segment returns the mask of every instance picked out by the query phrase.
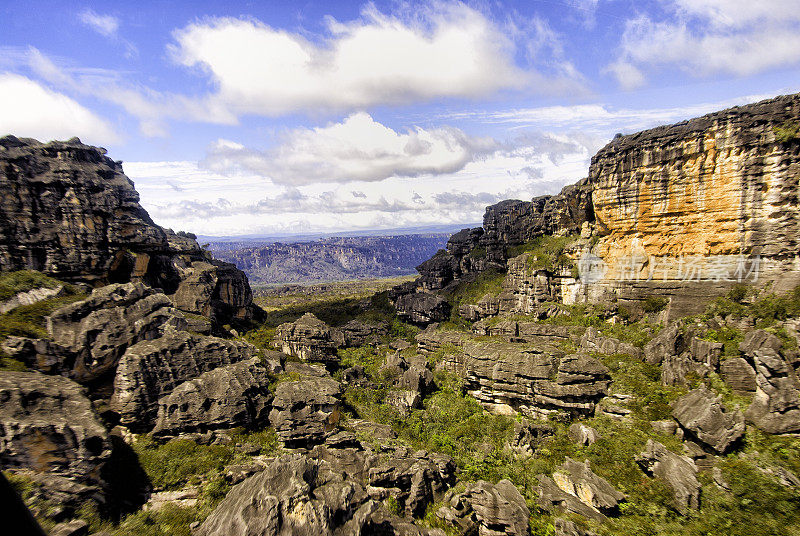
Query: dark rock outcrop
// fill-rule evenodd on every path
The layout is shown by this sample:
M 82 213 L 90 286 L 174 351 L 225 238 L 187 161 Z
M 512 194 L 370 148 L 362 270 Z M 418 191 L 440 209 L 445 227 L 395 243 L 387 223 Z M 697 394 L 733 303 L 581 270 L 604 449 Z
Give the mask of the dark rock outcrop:
M 268 388 L 271 378 L 258 357 L 213 369 L 183 383 L 159 400 L 158 413 L 153 435 L 175 435 L 185 432 L 204 432 L 208 430 L 238 427 L 252 428 L 267 423 L 272 397 Z
M 396 312 L 398 317 L 411 323 L 424 326 L 436 322 L 441 322 L 449 319 L 450 315 L 450 305 L 441 297 L 434 294 L 423 292 L 415 292 L 400 296 L 395 303 Z
M 248 321 L 253 313 L 252 294 L 245 275 L 231 264 L 215 260 L 202 250 L 192 235 L 165 230 L 154 223 L 139 203 L 139 196 L 132 183 L 123 173 L 122 164 L 107 157 L 104 149 L 84 145 L 76 138 L 63 142 L 55 141 L 47 143 L 7 136 L 0 139 L 0 271 L 28 269 L 44 272 L 60 280 L 98 285 L 139 281 L 175 297 L 175 304 L 185 311 L 206 315 L 219 325 Z
M 343 347 L 345 342 L 343 333 L 339 330 L 330 326 L 318 318 L 312 313 L 308 312 L 294 322 L 289 322 L 279 325 L 276 330 L 274 346 L 286 354 L 295 356 L 310 362 L 337 362 L 338 358 L 336 352 L 337 348 Z
M 672 415 L 684 431 L 684 435 L 689 437 L 715 452 L 723 455 L 733 448 L 742 437 L 745 431 L 744 418 L 740 411 L 730 412 L 726 411 L 721 402 L 721 398 L 704 386 L 691 391 L 674 402 Z
M 678 455 L 670 451 L 662 444 L 649 439 L 644 450 L 635 460 L 647 474 L 663 480 L 674 492 L 674 506 L 680 512 L 686 512 L 690 509 L 700 509 L 700 496 L 701 486 L 696 476 L 697 468 L 690 458 Z
M 55 311 L 47 320 L 47 330 L 54 343 L 66 349 L 75 358 L 70 376 L 82 383 L 91 382 L 113 373 L 120 359 L 127 349 L 139 342 L 153 339 L 160 336 L 166 324 L 181 329 L 187 325 L 168 297 L 140 283 L 111 284 L 95 290 L 88 299 L 65 306 Z
M 291 367 L 287 365 L 287 373 L 300 375 L 300 379 L 294 380 L 280 381 L 275 389 L 275 395 L 272 403 L 273 407 L 269 415 L 269 421 L 282 441 L 289 447 L 309 447 L 322 442 L 327 432 L 333 430 L 340 417 L 340 397 L 342 393 L 342 386 L 322 370 L 315 371 L 316 367 Z
M 114 380 L 114 390 L 110 405 L 112 410 L 119 414 L 120 423 L 137 432 L 148 432 L 155 423 L 161 398 L 169 394 L 182 383 L 218 367 L 253 358 L 258 350 L 248 343 L 192 334 L 188 332 L 167 329 L 162 336 L 154 340 L 139 342 L 128 349 L 120 360 Z
M 89 499 L 104 503 L 103 490 L 106 486 L 101 472 L 111 456 L 111 445 L 106 430 L 97 419 L 81 386 L 64 377 L 43 375 L 39 373 L 4 371 L 0 376 L 0 461 L 5 470 L 30 470 L 58 481 L 64 485 L 44 485 L 45 496 L 76 506 Z M 58 497 L 59 489 L 70 485 L 73 489 L 62 497 Z
M 457 527 L 461 534 L 468 535 L 475 534 L 519 536 L 530 534 L 529 524 L 530 512 L 523 497 L 513 483 L 504 479 L 494 484 L 481 480 L 469 486 L 463 493 L 449 495 L 445 500 L 446 505 L 437 510 L 437 516 Z

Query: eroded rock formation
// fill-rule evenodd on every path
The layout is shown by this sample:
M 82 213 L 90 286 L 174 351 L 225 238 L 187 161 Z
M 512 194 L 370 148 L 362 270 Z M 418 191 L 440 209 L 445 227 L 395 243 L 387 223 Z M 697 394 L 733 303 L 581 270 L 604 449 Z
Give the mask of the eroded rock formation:
M 176 294 L 175 304 L 181 309 L 207 316 L 221 325 L 250 319 L 252 315 L 252 294 L 245 275 L 231 264 L 215 260 L 200 248 L 193 235 L 166 230 L 155 224 L 139 203 L 139 196 L 130 180 L 123 174 L 122 163 L 108 158 L 104 149 L 84 145 L 76 138 L 63 142 L 55 141 L 47 143 L 7 136 L 0 139 L 0 271 L 28 269 L 40 271 L 62 280 L 85 282 L 95 285 L 141 281 L 170 295 Z

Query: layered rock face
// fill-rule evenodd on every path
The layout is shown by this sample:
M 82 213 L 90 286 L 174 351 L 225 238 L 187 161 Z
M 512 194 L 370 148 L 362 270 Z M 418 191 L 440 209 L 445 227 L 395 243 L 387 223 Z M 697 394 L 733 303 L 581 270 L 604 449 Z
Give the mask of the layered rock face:
M 642 308 L 647 296 L 667 297 L 666 320 L 702 312 L 708 302 L 728 292 L 735 281 L 754 285 L 772 280 L 774 291 L 788 291 L 800 283 L 800 206 L 797 195 L 800 177 L 800 137 L 785 134 L 800 119 L 800 95 L 790 95 L 725 110 L 676 124 L 616 138 L 593 157 L 588 178 L 564 189 L 560 194 L 527 201 L 507 200 L 487 208 L 482 228 L 466 229 L 452 236 L 446 248 L 418 267 L 421 276 L 414 288 L 397 289 L 399 295 L 419 289 L 426 291 L 450 290 L 456 281 L 464 281 L 488 269 L 508 270 L 503 294 L 465 305 L 461 314 L 471 320 L 511 312 L 527 313 L 540 301 L 604 302 L 616 299 L 626 307 Z M 514 248 L 542 235 L 558 236 L 579 231 L 584 241 L 574 243 L 574 260 L 580 276 L 557 270 L 523 270 L 520 257 L 509 259 Z
M 123 173 L 122 164 L 107 157 L 105 150 L 85 145 L 76 138 L 63 142 L 41 143 L 35 140 L 7 136 L 0 139 L 0 271 L 29 269 L 44 272 L 62 280 L 99 285 L 137 280 L 176 296 L 175 303 L 182 310 L 204 315 L 222 324 L 250 319 L 252 295 L 245 275 L 231 264 L 211 259 L 189 234 L 176 234 L 155 224 L 141 205 L 133 184 Z
M 545 417 L 553 412 L 575 417 L 593 415 L 598 402 L 607 395 L 610 382 L 609 370 L 592 356 L 578 354 L 566 355 L 553 340 L 546 336 L 532 337 L 529 345 L 491 341 L 476 341 L 457 333 L 424 331 L 417 336 L 420 352 L 427 353 L 448 345 L 459 346 L 458 351 L 447 355 L 444 362 L 445 368 L 465 379 L 466 390 L 486 407 L 496 412 L 513 414 L 516 410 L 534 417 Z M 556 338 L 563 331 L 556 327 Z
M 735 277 L 737 268 L 746 274 L 754 267 L 750 261 L 740 266 L 739 256 L 761 256 L 760 271 L 768 273 L 792 268 L 800 250 L 800 206 L 797 202 L 798 180 L 800 176 L 800 145 L 796 139 L 781 141 L 778 130 L 788 122 L 796 122 L 800 114 L 800 95 L 791 95 L 725 110 L 680 123 L 616 138 L 593 157 L 589 172 L 597 229 L 600 239 L 596 251 L 608 265 L 607 279 L 643 277 L 658 280 L 683 280 L 693 271 L 699 279 L 724 280 Z

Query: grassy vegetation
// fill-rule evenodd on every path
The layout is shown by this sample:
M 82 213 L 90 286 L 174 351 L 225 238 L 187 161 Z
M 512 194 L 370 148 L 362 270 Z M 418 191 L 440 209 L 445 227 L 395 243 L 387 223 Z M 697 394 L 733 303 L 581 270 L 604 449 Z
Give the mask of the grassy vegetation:
M 37 271 L 24 270 L 19 271 L 0 273 L 0 302 L 6 301 L 19 293 L 38 288 L 45 288 L 54 289 L 65 284 Z
M 756 320 L 756 327 L 762 328 L 772 326 L 778 321 L 782 321 L 788 318 L 800 316 L 800 287 L 795 288 L 792 292 L 784 295 L 769 294 L 761 297 L 748 304 L 743 301 L 749 292 L 741 287 L 735 287 L 727 296 L 716 300 L 710 305 L 705 316 L 711 318 L 718 316 L 731 316 L 735 318 L 752 317 Z
M 86 297 L 76 286 L 63 283 L 38 272 L 32 271 L 17 271 L 0 274 L 0 302 L 9 299 L 18 293 L 23 292 L 36 288 L 55 288 L 63 285 L 64 290 L 61 296 L 46 299 L 33 304 L 20 306 L 4 314 L 0 314 L 0 341 L 10 336 L 18 336 L 36 338 L 47 338 L 47 333 L 45 327 L 45 318 L 58 308 Z M 8 357 L 0 351 L 0 370 L 11 370 L 21 371 L 26 369 L 24 364 Z
M 571 268 L 575 267 L 574 261 L 567 256 L 565 252 L 567 247 L 579 239 L 579 235 L 556 236 L 544 235 L 522 245 L 510 247 L 506 249 L 506 258 L 512 258 L 527 252 L 531 253 L 527 263 L 532 270 L 546 270 L 552 273 L 557 271 L 560 268 Z
M 414 280 L 418 276 L 404 276 L 402 277 L 349 281 L 310 285 L 294 285 L 287 287 L 254 287 L 255 301 L 258 305 L 268 312 L 296 307 L 312 306 L 320 302 L 333 302 L 351 299 L 363 299 L 387 290 L 402 283 Z
M 800 131 L 800 123 L 791 121 L 787 121 L 778 126 L 772 128 L 775 134 L 776 140 L 782 143 L 787 143 L 797 138 Z
M 459 305 L 466 304 L 475 304 L 487 294 L 496 296 L 502 291 L 504 279 L 506 275 L 504 271 L 492 268 L 484 271 L 478 274 L 475 279 L 460 281 L 445 297 L 452 307 L 453 315 L 452 320 L 457 322 L 461 320 L 457 313 Z

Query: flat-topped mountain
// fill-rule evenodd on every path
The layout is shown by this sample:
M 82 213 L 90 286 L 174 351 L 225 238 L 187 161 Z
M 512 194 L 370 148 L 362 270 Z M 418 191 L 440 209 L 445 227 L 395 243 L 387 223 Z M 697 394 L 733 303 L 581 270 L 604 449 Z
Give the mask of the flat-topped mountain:
M 235 264 L 246 273 L 252 284 L 275 284 L 340 281 L 356 279 L 391 277 L 413 274 L 416 266 L 431 256 L 447 243 L 449 235 L 441 233 L 390 236 L 334 237 L 307 242 L 266 244 L 254 246 L 240 243 L 218 242 L 209 244 L 209 250 L 218 258 Z

